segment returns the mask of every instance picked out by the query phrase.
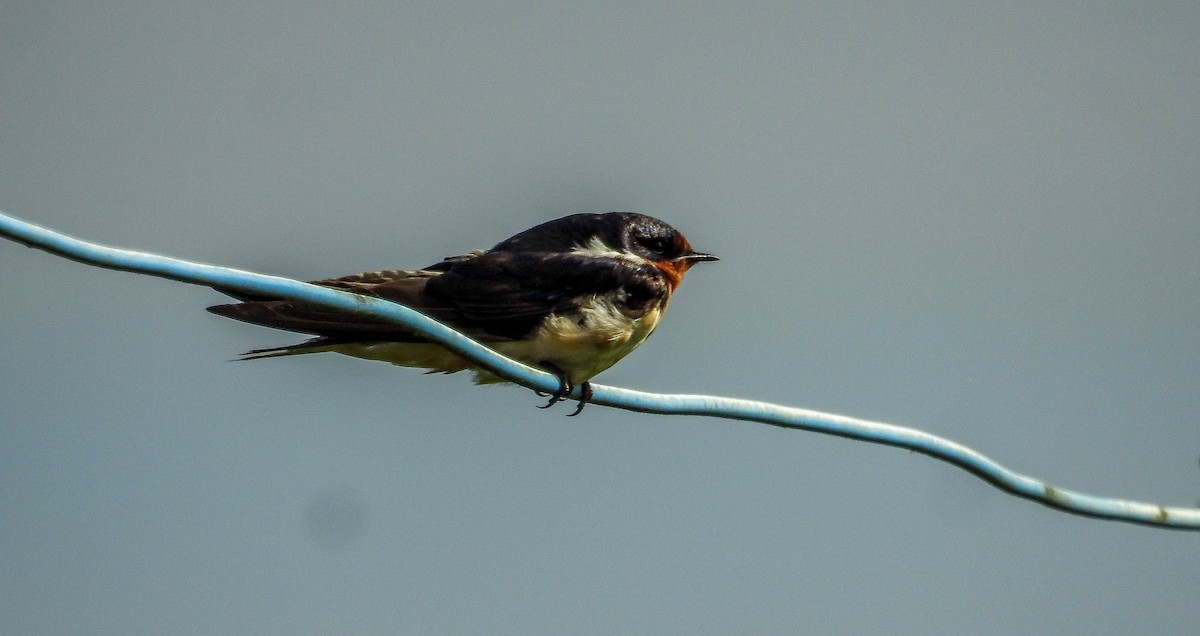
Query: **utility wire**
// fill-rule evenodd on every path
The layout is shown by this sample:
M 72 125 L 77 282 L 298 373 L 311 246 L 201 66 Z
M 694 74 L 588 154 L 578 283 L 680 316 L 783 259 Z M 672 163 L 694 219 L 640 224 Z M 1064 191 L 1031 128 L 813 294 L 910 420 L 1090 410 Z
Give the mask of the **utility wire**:
M 593 384 L 591 403 L 646 413 L 708 416 L 762 423 L 778 427 L 823 433 L 911 450 L 960 467 L 1004 491 L 1072 514 L 1173 529 L 1200 530 L 1200 508 L 1175 507 L 1096 496 L 1059 488 L 1008 469 L 971 448 L 920 430 L 837 415 L 748 400 L 704 395 L 656 394 Z M 353 312 L 399 324 L 438 343 L 501 377 L 534 390 L 549 393 L 559 390 L 559 380 L 553 375 L 508 359 L 446 326 L 407 307 L 376 298 L 357 295 L 284 278 L 192 262 L 143 252 L 107 247 L 77 239 L 0 213 L 0 235 L 13 241 L 89 265 L 155 276 L 172 280 L 251 294 L 290 299 L 330 309 Z M 581 391 L 577 386 L 570 397 L 578 399 Z

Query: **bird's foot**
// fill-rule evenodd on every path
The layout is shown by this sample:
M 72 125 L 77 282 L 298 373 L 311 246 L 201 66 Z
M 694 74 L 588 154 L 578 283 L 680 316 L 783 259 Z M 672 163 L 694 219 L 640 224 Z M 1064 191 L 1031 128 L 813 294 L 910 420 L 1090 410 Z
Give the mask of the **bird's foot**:
M 549 372 L 557 376 L 559 383 L 559 388 L 554 393 L 549 394 L 539 391 L 534 391 L 537 395 L 545 397 L 549 395 L 549 401 L 544 405 L 537 408 L 546 409 L 561 401 L 566 399 L 576 386 L 570 382 L 567 375 L 561 368 L 549 361 L 543 361 L 538 363 Z M 590 383 L 586 381 L 580 385 L 581 395 L 577 408 L 567 416 L 575 416 L 579 414 L 590 400 L 593 394 Z

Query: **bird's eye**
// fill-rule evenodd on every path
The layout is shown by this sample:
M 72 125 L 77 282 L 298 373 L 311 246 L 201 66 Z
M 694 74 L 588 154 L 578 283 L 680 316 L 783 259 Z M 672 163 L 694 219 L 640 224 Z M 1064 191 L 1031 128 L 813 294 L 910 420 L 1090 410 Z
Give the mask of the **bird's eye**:
M 659 254 L 665 254 L 667 247 L 665 242 L 662 238 L 646 237 L 638 239 L 642 246 L 654 253 Z

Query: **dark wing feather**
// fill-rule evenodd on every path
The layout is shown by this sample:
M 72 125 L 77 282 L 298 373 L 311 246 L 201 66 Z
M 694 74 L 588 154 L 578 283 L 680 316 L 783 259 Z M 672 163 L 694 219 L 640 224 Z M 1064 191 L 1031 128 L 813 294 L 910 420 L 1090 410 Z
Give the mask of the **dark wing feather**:
M 448 259 L 426 270 L 375 272 L 313 282 L 319 285 L 381 298 L 406 305 L 480 340 L 517 339 L 529 334 L 548 314 L 568 312 L 589 296 L 606 294 L 624 289 L 623 299 L 634 313 L 666 290 L 663 276 L 656 268 L 617 258 L 598 258 L 558 252 L 486 252 Z M 346 341 L 376 340 L 395 341 L 422 341 L 420 337 L 394 325 L 369 318 L 282 300 L 251 300 L 237 304 L 216 305 L 208 311 L 242 321 L 287 330 L 324 336 L 327 340 Z
M 453 307 L 459 315 L 453 324 L 470 326 L 495 337 L 519 338 L 529 333 L 549 314 L 570 312 L 588 297 L 624 291 L 623 299 L 631 311 L 636 312 L 644 308 L 650 299 L 665 294 L 666 285 L 663 274 L 649 264 L 642 265 L 620 258 L 600 258 L 560 252 L 490 252 L 475 259 L 455 265 L 444 274 L 430 280 L 424 292 L 425 298 L 438 306 Z
M 303 333 L 320 335 L 345 341 L 364 340 L 418 341 L 423 339 L 394 324 L 355 314 L 325 309 L 302 303 L 286 300 L 247 298 L 242 303 L 210 306 L 207 311 L 226 317 L 254 324 Z M 426 270 L 405 271 L 390 270 L 358 274 L 334 279 L 311 281 L 313 284 L 354 293 L 379 297 L 415 308 L 436 319 L 443 320 L 449 317 L 442 308 L 421 306 L 421 291 L 431 278 L 440 275 Z

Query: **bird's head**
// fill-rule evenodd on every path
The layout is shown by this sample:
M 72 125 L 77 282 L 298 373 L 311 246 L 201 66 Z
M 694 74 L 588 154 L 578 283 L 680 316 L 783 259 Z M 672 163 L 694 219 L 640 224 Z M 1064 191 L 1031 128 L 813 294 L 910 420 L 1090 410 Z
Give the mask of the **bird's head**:
M 653 265 L 666 275 L 673 288 L 678 286 L 685 272 L 697 262 L 719 260 L 716 256 L 696 251 L 680 232 L 668 224 L 656 218 L 632 212 L 612 212 L 603 214 L 589 213 L 571 215 L 547 222 L 520 233 L 496 245 L 493 251 L 561 251 L 608 258 L 622 258 Z

